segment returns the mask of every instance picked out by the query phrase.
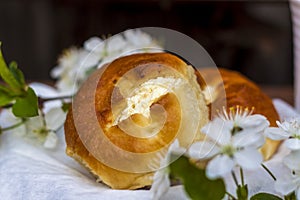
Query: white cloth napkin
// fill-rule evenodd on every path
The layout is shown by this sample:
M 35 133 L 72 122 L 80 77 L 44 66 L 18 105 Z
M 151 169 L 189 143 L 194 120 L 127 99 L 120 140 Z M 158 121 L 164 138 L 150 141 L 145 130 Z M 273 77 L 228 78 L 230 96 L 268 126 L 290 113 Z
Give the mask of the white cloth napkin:
M 113 190 L 100 183 L 96 183 L 95 179 L 82 167 L 75 161 L 65 154 L 65 144 L 63 136 L 63 131 L 59 131 L 59 139 L 60 143 L 55 151 L 47 150 L 30 142 L 23 139 L 18 136 L 9 133 L 5 134 L 1 137 L 0 156 L 0 199 L 7 200 L 21 199 L 36 200 L 74 199 L 105 200 L 122 199 L 126 200 L 141 199 L 152 199 L 148 190 L 137 190 L 133 191 L 125 190 Z M 180 186 L 172 188 L 166 196 L 166 199 L 184 199 L 184 194 Z
M 0 140 L 0 199 L 5 200 L 54 200 L 58 199 L 71 200 L 81 199 L 98 200 L 129 200 L 152 199 L 149 190 L 113 190 L 100 183 L 96 183 L 95 179 L 87 172 L 87 170 L 65 154 L 65 146 L 63 130 L 58 133 L 59 139 L 58 149 L 52 150 L 47 150 L 15 134 L 5 133 L 1 135 Z M 251 195 L 259 191 L 273 192 L 273 181 L 264 170 L 260 170 L 253 172 L 245 172 L 246 183 L 248 183 Z M 272 170 L 275 175 L 279 175 L 285 168 L 278 163 L 286 153 L 285 149 L 281 148 L 278 154 L 271 160 L 265 164 Z M 299 116 L 289 105 L 282 101 L 277 99 L 274 103 L 282 118 L 286 118 L 292 116 Z M 162 199 L 178 200 L 187 199 L 182 186 L 176 186 L 171 188 L 168 192 Z M 230 177 L 226 178 L 227 188 L 230 192 L 235 193 L 234 185 Z

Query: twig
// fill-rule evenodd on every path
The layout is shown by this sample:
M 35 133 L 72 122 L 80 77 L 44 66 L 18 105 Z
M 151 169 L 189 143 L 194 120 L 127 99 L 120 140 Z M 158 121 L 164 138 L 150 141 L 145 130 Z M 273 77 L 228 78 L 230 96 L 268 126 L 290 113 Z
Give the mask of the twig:
M 0 126 L 0 134 L 6 131 L 16 128 L 21 125 L 27 120 L 23 118 L 21 118 L 23 119 L 19 122 L 10 126 L 2 128 Z
M 74 98 L 73 97 L 72 95 L 68 96 L 61 96 L 57 97 L 47 98 L 38 97 L 38 101 L 39 105 L 42 105 L 44 102 L 57 100 L 70 99 Z M 5 106 L 2 107 L 5 108 L 10 108 L 14 105 L 13 104 L 9 104 Z

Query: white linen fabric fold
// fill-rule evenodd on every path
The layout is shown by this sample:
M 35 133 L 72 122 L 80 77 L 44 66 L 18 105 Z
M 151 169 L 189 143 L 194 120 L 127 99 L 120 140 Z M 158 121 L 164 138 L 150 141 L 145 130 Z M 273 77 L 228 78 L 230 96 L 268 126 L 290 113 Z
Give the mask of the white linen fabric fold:
M 71 200 L 81 199 L 98 200 L 130 200 L 151 199 L 151 195 L 149 190 L 113 190 L 101 183 L 97 183 L 94 177 L 91 176 L 88 171 L 71 158 L 65 154 L 65 143 L 63 130 L 58 131 L 59 143 L 56 149 L 52 150 L 46 149 L 26 139 L 22 136 L 5 132 L 0 137 L 0 199 L 5 200 L 31 200 L 35 199 L 42 200 L 54 200 L 58 199 Z M 251 194 L 259 192 L 274 192 L 274 182 L 265 171 L 262 169 L 254 172 L 245 171 L 245 179 Z M 275 175 L 279 175 L 286 169 L 279 161 L 286 155 L 287 150 L 281 147 L 280 151 L 269 161 L 265 163 Z M 274 104 L 282 119 L 292 117 L 299 116 L 292 107 L 281 100 L 275 99 Z M 184 191 L 182 186 L 176 186 L 171 188 L 168 192 L 162 199 L 179 200 L 188 199 Z M 226 178 L 227 190 L 234 194 L 235 188 L 231 177 Z
M 35 144 L 15 134 L 5 133 L 1 136 L 0 151 L 0 199 L 6 200 L 31 200 L 36 199 L 40 200 L 71 199 L 87 199 L 91 200 L 96 199 L 106 200 L 117 199 L 131 200 L 136 199 L 152 199 L 149 190 L 136 190 L 132 191 L 126 190 L 113 190 L 101 183 L 97 183 L 94 177 L 91 176 L 88 171 L 71 158 L 65 154 L 65 143 L 62 129 L 58 134 L 60 142 L 55 150 L 49 150 Z M 166 199 L 186 199 L 181 185 L 171 189 L 166 196 Z

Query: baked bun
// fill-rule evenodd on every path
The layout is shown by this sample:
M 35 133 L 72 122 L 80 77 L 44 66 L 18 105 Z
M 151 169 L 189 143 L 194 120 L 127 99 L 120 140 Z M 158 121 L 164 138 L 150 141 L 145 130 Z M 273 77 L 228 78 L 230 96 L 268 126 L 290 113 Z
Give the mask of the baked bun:
M 195 139 L 200 137 L 200 130 L 209 120 L 209 110 L 203 94 L 202 89 L 206 87 L 199 73 L 192 67 L 176 56 L 168 53 L 148 53 L 144 54 L 138 54 L 122 57 L 99 69 L 89 77 L 81 87 L 73 101 L 73 107 L 69 110 L 65 124 L 65 135 L 67 146 L 66 152 L 85 166 L 104 183 L 115 189 L 135 189 L 151 185 L 154 170 L 159 168 L 161 159 L 165 154 L 170 144 L 177 138 L 182 147 L 188 147 Z
M 119 189 L 132 189 L 141 188 L 152 184 L 153 171 L 160 167 L 161 161 L 171 143 L 177 138 L 182 147 L 188 147 L 193 141 L 201 139 L 200 129 L 208 122 L 210 117 L 214 117 L 217 111 L 224 106 L 229 108 L 237 105 L 250 108 L 255 107 L 254 112 L 265 115 L 273 126 L 278 117 L 271 101 L 255 84 L 240 74 L 222 69 L 202 69 L 198 71 L 176 56 L 168 53 L 146 53 L 122 57 L 99 69 L 88 78 L 78 92 L 68 113 L 65 125 L 65 135 L 67 146 L 66 152 L 90 170 L 99 179 L 112 188 Z M 276 150 L 278 143 L 269 141 L 262 150 L 265 158 L 269 158 Z
M 219 68 L 220 69 L 212 68 L 206 68 L 199 70 L 205 81 L 208 87 L 206 88 L 205 92 L 211 106 L 211 112 L 212 116 L 217 115 L 218 110 L 224 106 L 228 109 L 232 107 L 240 106 L 245 108 L 254 109 L 252 114 L 261 114 L 265 116 L 269 121 L 271 126 L 277 126 L 276 121 L 280 119 L 275 109 L 271 99 L 265 94 L 261 90 L 257 85 L 244 76 L 237 72 Z M 276 151 L 280 143 L 279 141 L 275 141 L 267 139 L 265 144 L 262 148 L 261 151 L 263 155 L 266 160 L 270 158 Z

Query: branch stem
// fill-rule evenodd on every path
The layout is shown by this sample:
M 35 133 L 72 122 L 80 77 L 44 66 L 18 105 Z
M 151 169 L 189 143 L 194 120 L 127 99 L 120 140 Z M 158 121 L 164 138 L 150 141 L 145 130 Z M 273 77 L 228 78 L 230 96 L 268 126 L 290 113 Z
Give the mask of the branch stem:
M 23 119 L 19 122 L 10 126 L 2 128 L 0 126 L 0 134 L 6 131 L 16 128 L 21 125 L 27 120 L 23 118 L 21 118 Z
M 72 99 L 74 97 L 71 95 L 69 96 L 62 96 L 47 98 L 38 97 L 38 99 L 39 105 L 43 105 L 44 102 L 58 100 L 68 99 Z M 10 108 L 14 105 L 13 104 L 9 104 L 5 106 L 2 107 L 5 108 Z
M 57 100 L 70 99 L 74 97 L 71 95 L 67 95 L 65 96 L 60 96 L 56 97 L 46 98 L 39 97 L 39 99 L 43 102 Z

